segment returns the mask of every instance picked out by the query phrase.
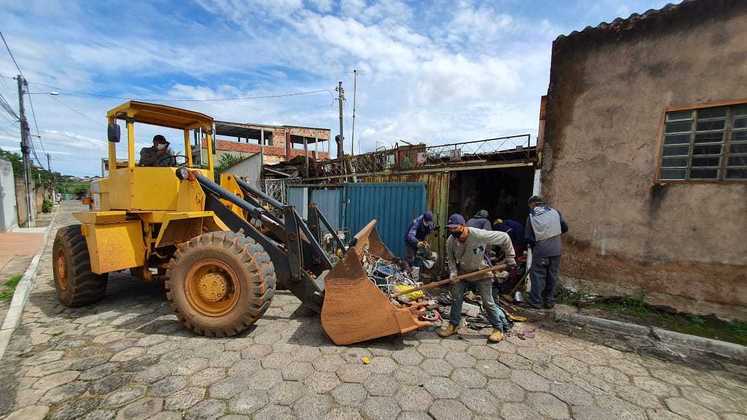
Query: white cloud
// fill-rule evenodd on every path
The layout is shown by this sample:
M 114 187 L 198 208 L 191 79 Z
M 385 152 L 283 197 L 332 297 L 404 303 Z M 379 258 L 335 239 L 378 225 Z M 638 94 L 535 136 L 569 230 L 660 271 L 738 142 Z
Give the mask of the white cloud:
M 196 4 L 175 5 L 138 3 L 114 14 L 92 3 L 29 0 L 23 3 L 0 0 L 0 23 L 34 91 L 96 92 L 119 97 L 162 98 L 164 102 L 204 112 L 218 119 L 328 127 L 337 131 L 337 106 L 329 94 L 273 99 L 220 102 L 169 102 L 176 98 L 214 99 L 334 88 L 341 79 L 347 92 L 345 134 L 350 139 L 352 100 L 352 69 L 359 69 L 356 128 L 356 142 L 363 151 L 404 139 L 436 143 L 536 131 L 540 96 L 546 92 L 552 39 L 558 34 L 598 23 L 598 17 L 616 13 L 619 6 L 641 11 L 664 0 L 584 1 L 571 5 L 548 5 L 547 12 L 533 11 L 534 18 L 521 13 L 516 1 L 433 1 L 418 5 L 400 0 L 195 0 Z M 53 166 L 73 174 L 96 174 L 105 149 L 105 111 L 123 101 L 117 98 L 37 95 L 34 100 L 45 149 L 53 155 Z M 556 20 L 556 7 L 573 8 L 582 23 L 571 25 Z M 14 81 L 0 78 L 0 91 L 13 105 L 17 104 Z M 0 147 L 9 148 L 18 142 L 6 125 L 0 132 Z M 17 73 L 10 61 L 0 57 L 0 75 L 11 76 Z M 147 144 L 154 131 L 149 128 L 138 132 L 138 142 Z
M 333 8 L 333 1 L 331 0 L 308 0 L 309 3 L 318 11 L 324 13 L 331 12 Z

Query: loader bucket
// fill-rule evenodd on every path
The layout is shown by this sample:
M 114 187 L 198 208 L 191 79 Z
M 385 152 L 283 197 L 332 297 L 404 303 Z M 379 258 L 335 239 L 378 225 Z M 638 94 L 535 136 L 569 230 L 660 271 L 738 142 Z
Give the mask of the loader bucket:
M 326 276 L 324 299 L 321 314 L 321 323 L 325 332 L 336 345 L 344 345 L 356 343 L 390 335 L 407 333 L 432 324 L 418 320 L 416 310 L 405 306 L 396 306 L 369 278 L 362 263 L 362 258 L 365 253 L 389 260 L 394 258 L 380 239 L 375 229 L 376 220 L 373 220 L 355 236 L 355 245 L 349 248 L 344 257 Z

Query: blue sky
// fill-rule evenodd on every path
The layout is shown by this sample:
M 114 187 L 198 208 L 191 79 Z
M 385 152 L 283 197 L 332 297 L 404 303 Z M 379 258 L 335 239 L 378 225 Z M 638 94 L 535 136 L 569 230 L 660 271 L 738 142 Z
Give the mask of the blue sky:
M 435 144 L 536 131 L 540 97 L 547 91 L 552 40 L 561 34 L 664 5 L 664 0 L 576 0 L 554 1 L 510 0 L 477 1 L 321 0 L 217 0 L 130 2 L 98 1 L 0 0 L 0 26 L 30 84 L 44 149 L 52 155 L 52 168 L 73 175 L 98 175 L 101 158 L 105 153 L 105 112 L 127 98 L 151 98 L 207 113 L 221 120 L 327 127 L 337 131 L 337 111 L 333 89 L 341 79 L 347 92 L 345 135 L 350 140 L 353 69 L 359 69 L 356 121 L 356 152 L 369 151 L 401 139 Z M 0 50 L 0 92 L 16 109 L 18 101 L 13 76 L 17 72 L 6 53 Z M 206 99 L 269 95 L 326 89 L 315 95 L 222 102 L 172 102 L 178 98 Z M 8 118 L 0 117 L 0 148 L 18 150 L 18 129 Z M 139 143 L 149 143 L 149 131 L 138 132 Z M 50 91 L 61 92 L 56 98 L 43 93 Z M 36 139 L 36 150 L 41 153 L 42 145 Z

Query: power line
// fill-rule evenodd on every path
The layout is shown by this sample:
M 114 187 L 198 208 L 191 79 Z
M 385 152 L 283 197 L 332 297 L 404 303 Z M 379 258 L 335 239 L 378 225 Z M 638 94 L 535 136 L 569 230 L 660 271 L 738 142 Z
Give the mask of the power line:
M 331 94 L 330 90 L 324 89 L 319 90 L 292 92 L 280 94 L 267 95 L 247 96 L 220 98 L 208 98 L 204 99 L 186 98 L 171 98 L 167 97 L 159 98 L 143 98 L 137 100 L 155 102 L 222 102 L 277 98 L 286 97 L 315 95 L 313 94 L 327 93 Z M 62 96 L 83 97 L 93 97 L 113 99 L 128 100 L 134 99 L 131 97 L 108 95 L 85 92 L 63 92 L 61 91 L 57 93 Z
M 10 105 L 4 97 L 0 93 L 0 106 L 12 117 L 16 120 L 20 119 L 19 118 L 18 116 Z
M 93 122 L 99 123 L 98 122 L 98 121 L 89 116 L 82 112 L 66 104 L 61 100 L 55 96 L 50 97 L 61 105 L 89 120 Z
M 30 107 L 36 131 L 36 135 L 40 144 L 42 151 L 46 153 L 45 150 L 38 126 L 38 123 L 32 100 L 31 94 L 30 94 L 27 89 L 26 93 L 28 94 Z M 26 85 L 25 77 L 10 48 L 2 32 L 0 32 L 0 36 L 10 57 L 17 69 L 21 78 Z M 33 139 L 29 142 L 35 158 L 40 167 L 44 168 L 40 160 L 37 155 L 33 145 Z M 4 103 L 2 108 L 5 108 Z
M 5 38 L 1 31 L 0 32 L 0 38 L 2 38 L 2 40 L 5 46 L 7 51 L 16 67 L 19 73 L 23 76 L 23 72 L 21 71 L 20 67 L 17 62 L 11 51 Z
M 14 120 L 10 117 L 5 114 L 0 114 L 1 115 L 7 120 L 7 123 L 5 124 L 12 124 L 14 125 L 18 123 L 18 120 Z
M 33 119 L 36 131 L 37 136 L 43 153 L 47 154 L 46 153 L 41 136 L 33 104 L 31 94 L 27 91 L 27 95 L 29 99 L 29 101 L 31 112 Z

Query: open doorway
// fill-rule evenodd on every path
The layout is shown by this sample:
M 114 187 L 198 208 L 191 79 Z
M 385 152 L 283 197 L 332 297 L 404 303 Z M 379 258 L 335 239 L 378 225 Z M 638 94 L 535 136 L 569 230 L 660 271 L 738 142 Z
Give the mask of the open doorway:
M 534 173 L 534 168 L 530 166 L 517 166 L 519 167 L 461 171 L 452 172 L 450 176 L 449 195 L 449 214 L 457 212 L 463 214 L 467 220 L 478 211 L 483 209 L 488 211 L 491 222 L 497 218 L 506 219 L 511 219 L 524 223 L 528 213 L 527 202 L 532 193 Z

